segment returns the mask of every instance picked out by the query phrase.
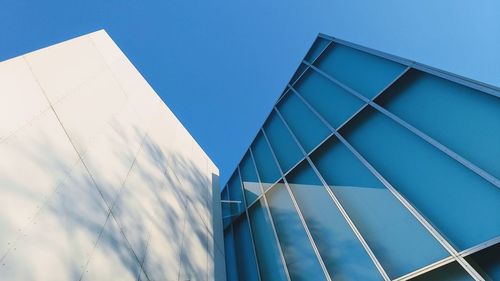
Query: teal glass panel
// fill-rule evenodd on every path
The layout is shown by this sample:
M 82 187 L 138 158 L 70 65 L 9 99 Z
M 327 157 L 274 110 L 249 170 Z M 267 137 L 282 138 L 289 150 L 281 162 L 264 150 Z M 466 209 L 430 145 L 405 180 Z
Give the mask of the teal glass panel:
M 500 280 L 500 243 L 496 244 L 473 254 L 464 258 L 487 280 Z
M 233 226 L 234 228 L 234 234 L 236 253 L 236 261 L 237 261 L 239 281 L 255 281 L 259 280 L 259 278 L 255 256 L 252 244 L 251 236 L 250 231 L 246 217 L 242 217 L 236 221 Z
M 231 208 L 230 204 L 229 204 L 225 202 L 221 202 L 221 209 L 223 221 L 223 228 L 225 229 L 231 222 L 232 221 Z M 229 199 L 229 195 L 227 185 L 223 188 L 223 189 L 221 193 L 221 201 L 228 201 Z
M 244 157 L 240 164 L 240 170 L 247 204 L 249 205 L 254 202 L 261 193 L 261 189 L 255 169 L 254 163 L 250 153 L 248 151 Z
M 262 281 L 283 281 L 287 280 L 285 269 L 280 256 L 278 243 L 273 233 L 272 223 L 260 200 L 249 209 L 249 214 L 256 250 L 257 257 Z
M 323 272 L 314 252 L 298 215 L 294 207 L 287 190 L 283 183 L 279 183 L 266 194 L 280 244 L 283 251 L 290 276 L 292 281 L 326 280 Z
M 304 149 L 308 152 L 312 150 L 329 135 L 332 133 L 304 103 L 297 95 L 290 91 L 280 102 L 277 107 L 283 117 L 301 144 Z
M 433 270 L 422 275 L 411 279 L 411 281 L 438 281 L 436 280 L 443 281 L 473 281 L 474 279 L 456 262 L 451 263 Z
M 329 47 L 327 51 L 317 61 L 316 66 L 334 78 L 353 89 L 359 93 L 370 99 L 378 94 L 403 72 L 406 67 L 398 63 L 345 46 L 336 43 L 333 47 Z
M 323 51 L 328 45 L 330 41 L 320 37 L 317 37 L 312 46 L 308 52 L 305 58 L 306 61 L 311 62 L 315 60 Z
M 262 133 L 260 132 L 252 145 L 252 150 L 254 158 L 257 168 L 258 175 L 260 176 L 261 183 L 265 191 L 274 184 L 281 176 L 281 174 L 272 155 L 271 151 Z
M 273 111 L 265 125 L 264 130 L 269 140 L 271 146 L 282 169 L 283 173 L 285 173 L 289 170 L 301 160 L 304 156 L 297 145 L 292 136 L 282 121 L 277 114 Z
M 497 216 L 500 204 L 500 193 L 499 189 L 405 128 L 384 115 L 369 108 L 346 127 L 341 132 L 347 139 L 377 170 L 425 216 L 431 221 L 444 236 L 461 251 L 498 236 L 500 232 L 500 221 Z
M 336 138 L 331 138 L 310 156 L 317 168 L 352 220 L 384 268 L 387 274 L 392 278 L 397 278 L 448 256 L 447 252 L 433 237 L 378 179 Z
M 292 78 L 289 83 L 293 85 L 293 84 L 301 75 L 306 69 L 308 67 L 305 64 L 301 63 L 298 68 L 297 70 L 292 77 Z
M 242 187 L 239 175 L 237 169 L 233 174 L 228 182 L 228 185 L 229 197 L 231 201 L 236 201 L 238 202 L 231 203 L 231 209 L 232 213 L 236 215 L 241 213 L 244 212 L 245 208 L 243 197 Z
M 459 84 L 421 72 L 414 70 L 405 75 L 398 82 L 379 98 L 376 102 L 457 153 L 496 177 L 500 179 L 500 98 L 489 95 Z
M 305 160 L 286 177 L 297 201 L 298 206 L 302 213 L 327 269 L 333 280 L 383 280 L 383 279 L 374 264 L 335 204 L 324 186 L 309 165 Z
M 229 280 L 234 280 L 234 281 L 238 280 L 238 274 L 236 260 L 236 255 L 234 242 L 234 238 L 231 226 L 230 228 L 229 228 L 225 231 L 224 236 L 225 263 L 226 267 L 226 279 Z
M 360 108 L 364 105 L 364 102 L 359 99 L 338 86 L 320 74 L 312 70 L 308 70 L 300 80 L 296 84 L 294 88 L 319 114 L 329 122 L 332 127 L 337 128 L 352 116 Z

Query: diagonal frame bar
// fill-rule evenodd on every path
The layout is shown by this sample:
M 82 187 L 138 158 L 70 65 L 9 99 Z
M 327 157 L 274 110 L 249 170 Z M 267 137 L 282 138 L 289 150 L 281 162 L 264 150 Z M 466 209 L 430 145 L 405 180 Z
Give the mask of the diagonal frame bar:
M 240 182 L 241 193 L 243 198 L 243 205 L 244 211 L 247 221 L 250 233 L 251 240 L 253 253 L 254 258 L 257 269 L 257 273 L 259 280 L 261 280 L 261 276 L 256 250 L 253 234 L 252 227 L 250 223 L 250 221 L 248 213 L 248 208 L 246 208 L 247 204 L 246 203 L 245 193 L 240 169 L 238 164 L 237 168 L 238 178 Z
M 273 108 L 285 126 L 299 148 L 305 157 L 306 161 L 307 161 L 314 171 L 316 175 L 320 180 L 325 189 L 348 224 L 376 267 L 379 272 L 385 280 L 390 280 L 389 277 L 362 235 L 357 228 L 354 223 L 349 216 L 336 196 L 331 190 L 326 182 L 322 176 L 319 172 L 307 153 L 300 143 L 291 129 L 277 108 Z
M 263 128 L 261 130 L 273 157 L 274 160 L 281 174 L 281 176 L 284 182 L 284 185 L 292 201 L 292 203 L 304 229 L 314 252 L 317 258 L 326 280 L 333 281 L 326 267 L 313 238 L 307 225 L 300 209 L 286 179 L 284 175 L 281 167 L 276 156 L 269 140 Z
M 312 69 L 351 94 L 357 97 L 391 119 L 412 132 L 447 155 L 460 163 L 492 184 L 498 188 L 500 188 L 500 181 L 493 176 L 450 149 L 423 132 L 408 123 L 371 100 L 365 97 L 348 86 L 329 75 L 315 66 L 306 61 L 303 62 L 309 65 L 311 69 Z
M 253 165 L 254 168 L 258 179 L 260 188 L 262 193 L 260 198 L 254 201 L 254 203 L 255 203 L 260 200 L 261 197 L 264 206 L 261 207 L 265 210 L 265 211 L 269 219 L 270 224 L 273 231 L 273 235 L 279 251 L 280 259 L 284 268 L 286 277 L 288 281 L 292 281 L 291 280 L 286 262 L 284 256 L 274 224 L 274 221 L 270 212 L 269 206 L 267 200 L 267 199 L 264 194 L 266 192 L 264 192 L 262 184 L 255 160 L 254 159 L 253 152 L 250 146 L 249 150 Z
M 383 184 L 414 216 L 431 234 L 464 268 L 474 279 L 484 281 L 480 274 L 462 257 L 458 255 L 458 253 L 444 237 L 409 203 L 386 179 L 345 139 L 343 137 L 337 130 L 330 125 L 322 115 L 318 112 L 291 86 L 293 93 L 297 95 L 304 103 L 324 124 L 361 162 L 380 180 Z

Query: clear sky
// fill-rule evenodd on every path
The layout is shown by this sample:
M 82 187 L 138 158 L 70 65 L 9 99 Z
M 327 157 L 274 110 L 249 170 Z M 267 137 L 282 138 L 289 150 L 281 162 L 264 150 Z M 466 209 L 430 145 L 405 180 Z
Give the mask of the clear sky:
M 0 0 L 0 61 L 100 29 L 105 29 L 219 167 L 223 184 L 235 167 L 314 39 L 319 32 L 410 59 L 500 87 L 500 1 L 428 0 L 415 1 L 387 0 L 372 1 L 336 0 L 321 1 L 217 0 L 194 1 L 180 0 Z

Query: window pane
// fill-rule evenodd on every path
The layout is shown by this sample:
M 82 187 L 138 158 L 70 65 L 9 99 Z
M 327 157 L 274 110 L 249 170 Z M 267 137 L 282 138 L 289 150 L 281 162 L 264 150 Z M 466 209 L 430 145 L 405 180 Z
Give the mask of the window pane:
M 498 178 L 500 177 L 500 98 L 495 97 L 441 78 L 414 70 L 408 73 L 377 100 L 377 102 L 406 121 L 418 128 L 459 154 Z
M 382 280 L 381 276 L 365 250 L 323 186 L 308 163 L 304 160 L 287 178 L 287 179 L 294 194 L 300 209 L 304 217 L 326 266 L 333 280 Z
M 232 221 L 231 208 L 230 204 L 229 204 L 225 202 L 221 202 L 222 213 L 223 223 L 223 228 L 225 229 L 231 222 Z M 227 186 L 227 184 L 223 189 L 221 193 L 221 199 L 222 201 L 226 201 L 229 200 L 229 196 Z
M 456 262 L 454 262 L 433 270 L 429 272 L 410 280 L 414 281 L 437 281 L 435 280 L 444 281 L 470 281 L 475 280 Z
M 283 183 L 280 183 L 275 186 L 266 194 L 275 226 L 276 230 L 292 281 L 326 280 L 318 261 L 292 202 L 287 190 Z
M 317 61 L 316 66 L 331 76 L 370 99 L 379 93 L 399 75 L 403 72 L 406 67 L 398 63 L 345 46 L 337 44 L 329 48 Z
M 305 58 L 306 61 L 311 62 L 315 60 L 322 52 L 326 46 L 327 46 L 330 41 L 322 38 L 321 37 L 317 37 L 311 48 L 308 52 Z
M 314 153 L 311 158 L 326 181 L 388 274 L 392 278 L 396 278 L 444 258 L 449 255 L 432 236 L 414 217 L 370 171 L 341 143 L 336 138 L 332 138 Z
M 282 281 L 287 280 L 284 266 L 282 263 L 277 242 L 273 233 L 272 225 L 267 213 L 263 208 L 261 201 L 257 201 L 249 210 L 250 219 L 259 265 L 262 281 Z
M 269 147 L 261 132 L 260 132 L 256 138 L 252 146 L 252 150 L 258 173 L 260 177 L 261 182 L 263 186 L 264 190 L 266 190 L 281 177 L 280 172 L 274 160 Z
M 268 137 L 270 143 L 273 150 L 284 173 L 291 169 L 294 165 L 298 163 L 304 156 L 282 121 L 277 114 L 273 111 L 269 118 L 264 127 L 265 132 Z
M 238 201 L 237 202 L 231 203 L 231 209 L 233 214 L 239 214 L 243 212 L 244 212 L 245 208 L 243 200 L 242 187 L 240 179 L 237 171 L 235 171 L 231 177 L 228 183 L 229 196 L 230 200 L 234 201 Z
M 500 243 L 496 244 L 473 254 L 465 258 L 480 274 L 488 280 L 500 280 Z
M 330 134 L 330 131 L 303 102 L 297 95 L 290 91 L 280 102 L 277 107 L 291 129 L 292 130 L 304 149 L 309 152 L 314 148 Z
M 358 98 L 347 92 L 320 74 L 312 70 L 308 70 L 304 75 L 297 83 L 294 87 L 307 102 L 317 111 L 335 128 L 337 128 L 355 113 L 363 104 L 365 103 Z
M 359 115 L 343 133 L 351 144 L 397 189 L 439 229 L 460 251 L 498 236 L 500 232 L 500 221 L 498 217 L 498 211 L 500 204 L 500 193 L 498 189 L 468 169 L 411 132 L 382 114 L 370 109 Z
M 250 231 L 246 217 L 242 217 L 235 222 L 233 228 L 234 226 L 235 243 L 236 253 L 236 257 L 238 269 L 238 274 L 239 278 L 238 280 L 242 281 L 247 280 L 251 281 L 259 280 L 257 268 L 250 233 Z
M 225 231 L 224 236 L 225 259 L 226 269 L 226 274 L 227 280 L 238 280 L 238 276 L 236 260 L 236 254 L 234 244 L 234 238 L 231 226 L 230 228 L 229 228 Z
M 249 152 L 247 152 L 244 157 L 240 164 L 241 178 L 242 176 L 243 186 L 245 190 L 245 195 L 248 206 L 249 205 L 254 202 L 261 193 L 261 188 L 255 171 L 255 167 L 253 161 Z

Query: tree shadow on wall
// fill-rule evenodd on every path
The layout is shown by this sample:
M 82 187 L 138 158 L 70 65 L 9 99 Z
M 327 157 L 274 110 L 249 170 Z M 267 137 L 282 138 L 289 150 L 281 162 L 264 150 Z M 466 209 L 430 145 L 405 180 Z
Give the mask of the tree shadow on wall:
M 3 209 L 0 221 L 2 226 L 0 280 L 75 280 L 96 278 L 103 280 L 166 280 L 182 278 L 193 280 L 206 280 L 209 261 L 213 256 L 211 217 L 211 180 L 206 161 L 200 164 L 192 159 L 189 154 L 176 151 L 160 138 L 146 133 L 141 126 L 131 126 L 118 122 L 110 122 L 101 132 L 88 141 L 86 149 L 76 154 L 68 140 L 60 131 L 57 135 L 50 128 L 36 132 L 36 124 L 22 130 L 32 130 L 25 136 L 18 134 L 1 142 L 0 147 L 2 166 L 10 169 L 0 169 L 0 178 Z M 25 174 L 14 173 L 16 167 L 29 167 Z M 40 117 L 43 122 L 47 122 L 50 112 Z M 9 199 L 20 204 L 8 204 Z

